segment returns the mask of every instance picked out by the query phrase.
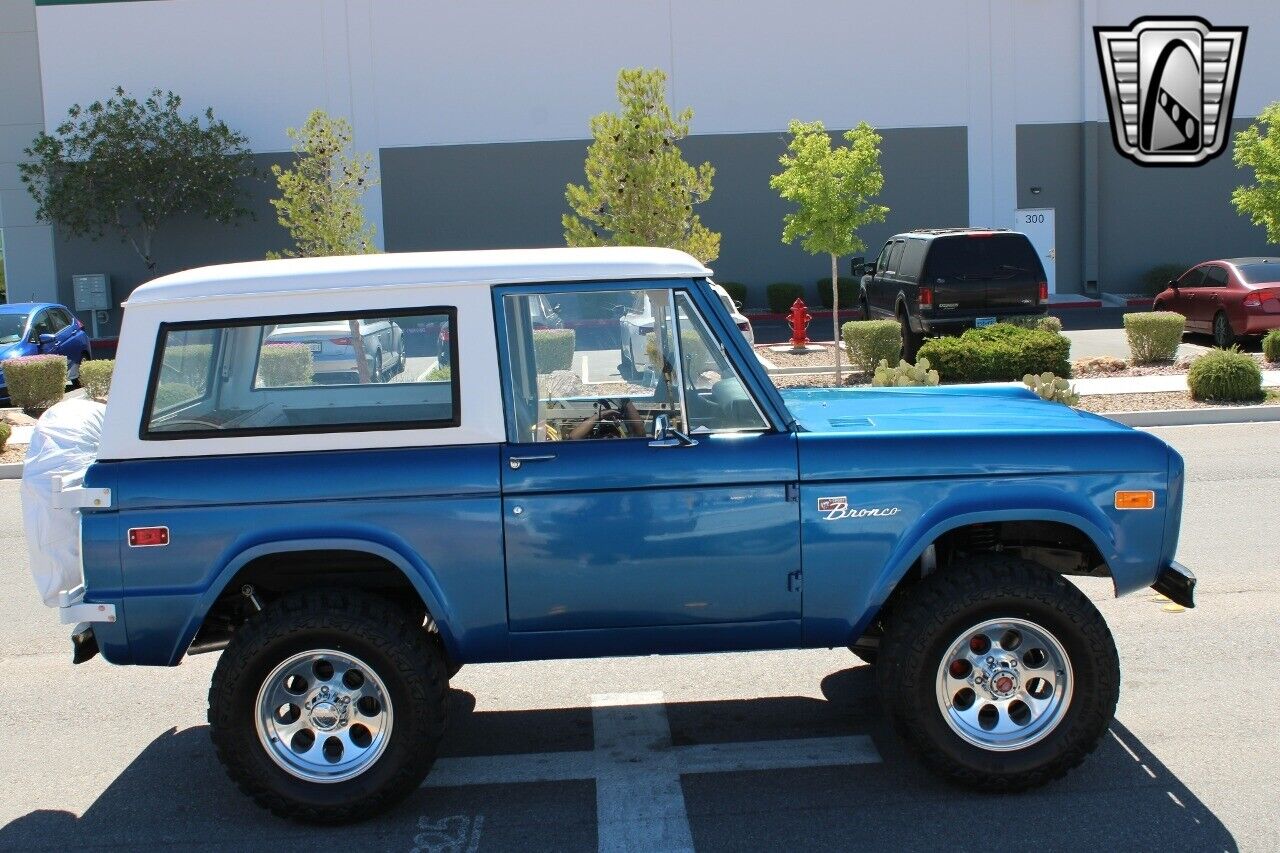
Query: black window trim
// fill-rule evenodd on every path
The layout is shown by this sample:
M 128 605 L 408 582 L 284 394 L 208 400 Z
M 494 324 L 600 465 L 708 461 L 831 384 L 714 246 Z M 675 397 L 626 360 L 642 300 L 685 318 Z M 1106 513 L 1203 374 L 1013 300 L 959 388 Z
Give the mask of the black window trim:
M 459 361 L 456 306 L 427 306 L 384 310 L 343 311 L 303 314 L 159 323 L 138 434 L 141 441 L 169 441 L 195 439 L 391 431 L 455 428 L 461 426 L 461 370 Z M 442 315 L 450 325 L 451 418 L 447 420 L 388 421 L 369 423 L 302 425 L 287 428 L 263 427 L 235 429 L 209 429 L 174 431 L 153 431 L 148 428 L 162 364 L 161 360 L 167 336 L 170 332 L 235 328 L 333 320 L 357 320 L 428 315 Z M 210 371 L 217 361 L 211 360 Z

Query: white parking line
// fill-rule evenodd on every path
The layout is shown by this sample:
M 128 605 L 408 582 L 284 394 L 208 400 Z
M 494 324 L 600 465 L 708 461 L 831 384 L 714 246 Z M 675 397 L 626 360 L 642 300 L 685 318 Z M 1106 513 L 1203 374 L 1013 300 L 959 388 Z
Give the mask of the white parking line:
M 637 850 L 690 851 L 694 848 L 680 782 L 680 774 L 800 768 L 875 763 L 882 759 L 868 736 L 855 736 L 673 746 L 662 693 L 651 692 L 592 695 L 594 742 L 592 751 L 444 758 L 437 761 L 425 784 L 430 787 L 565 781 L 593 779 L 596 783 L 599 851 Z

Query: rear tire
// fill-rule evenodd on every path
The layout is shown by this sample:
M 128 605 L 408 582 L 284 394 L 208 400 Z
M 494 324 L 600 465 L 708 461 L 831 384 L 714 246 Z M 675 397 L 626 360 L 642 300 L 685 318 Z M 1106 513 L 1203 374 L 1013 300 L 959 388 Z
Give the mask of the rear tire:
M 921 343 L 920 336 L 911 329 L 908 315 L 904 312 L 899 314 L 899 321 L 902 337 L 901 358 L 910 363 L 914 364 Z
M 294 592 L 275 602 L 236 632 L 218 663 L 210 686 L 208 720 L 218 757 L 241 790 L 278 816 L 314 823 L 337 824 L 367 819 L 385 810 L 417 789 L 432 766 L 445 725 L 446 674 L 441 649 L 411 616 L 382 598 L 350 589 Z
M 1065 774 L 1095 749 L 1114 714 L 1119 692 L 1119 662 L 1110 630 L 1092 603 L 1067 580 L 1031 562 L 995 554 L 977 556 L 925 578 L 897 603 L 880 650 L 877 673 L 885 709 L 897 729 L 930 768 L 954 783 L 985 791 L 1011 792 L 1036 787 Z

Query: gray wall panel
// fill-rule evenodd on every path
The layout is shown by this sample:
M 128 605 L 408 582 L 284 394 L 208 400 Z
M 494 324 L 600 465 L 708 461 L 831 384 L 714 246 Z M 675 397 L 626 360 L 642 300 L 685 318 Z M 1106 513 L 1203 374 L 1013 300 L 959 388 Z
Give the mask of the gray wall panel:
M 560 218 L 568 209 L 564 199 L 565 183 L 581 181 L 587 140 L 483 145 L 430 146 L 384 149 L 381 153 L 386 244 L 389 251 L 564 245 Z M 829 272 L 829 261 L 780 242 L 782 217 L 788 208 L 767 185 L 787 144 L 785 134 L 761 133 L 693 136 L 682 144 L 687 159 L 696 164 L 708 159 L 717 169 L 712 199 L 698 209 L 705 224 L 723 234 L 720 258 L 712 264 L 718 278 L 748 283 L 753 305 L 764 305 L 764 284 L 780 280 L 800 281 L 809 288 L 809 299 L 817 299 L 812 283 Z M 892 210 L 885 224 L 868 227 L 863 234 L 872 255 L 887 236 L 905 228 L 965 224 L 968 200 L 966 134 L 964 128 L 885 129 L 882 161 L 887 183 L 882 199 Z
M 1082 170 L 1082 125 L 1075 123 L 1022 125 L 1017 128 L 1017 201 L 1020 208 L 1055 208 L 1056 290 L 1060 293 L 1083 293 L 1082 253 L 1081 233 L 1083 209 Z M 1041 188 L 1040 194 L 1031 194 L 1032 186 Z
M 1101 146 L 1099 168 L 1099 216 L 1100 288 L 1105 291 L 1138 292 L 1142 273 L 1159 263 L 1192 263 L 1212 258 L 1277 253 L 1277 247 L 1267 242 L 1264 230 L 1237 214 L 1229 199 L 1233 188 L 1252 178 L 1251 172 L 1236 169 L 1232 162 L 1233 145 L 1215 160 L 1197 167 L 1165 168 L 1141 167 L 1118 155 L 1108 135 Z M 1248 126 L 1249 120 L 1236 120 L 1232 128 L 1233 135 Z
M 255 155 L 254 160 L 260 175 L 243 183 L 249 196 L 246 204 L 254 213 L 255 219 L 242 218 L 237 225 L 224 226 L 196 217 L 181 217 L 162 224 L 153 240 L 157 269 L 150 273 L 131 247 L 110 233 L 96 241 L 58 233 L 55 239 L 58 292 L 60 301 L 72 306 L 71 275 L 82 273 L 106 273 L 111 277 L 112 295 L 116 305 L 125 300 L 134 287 L 152 278 L 172 272 L 209 264 L 263 259 L 267 251 L 284 249 L 288 244 L 287 233 L 278 225 L 275 211 L 267 201 L 277 192 L 269 171 L 271 164 L 288 162 L 289 155 Z M 110 323 L 98 329 L 103 336 L 117 334 L 120 311 L 112 311 Z

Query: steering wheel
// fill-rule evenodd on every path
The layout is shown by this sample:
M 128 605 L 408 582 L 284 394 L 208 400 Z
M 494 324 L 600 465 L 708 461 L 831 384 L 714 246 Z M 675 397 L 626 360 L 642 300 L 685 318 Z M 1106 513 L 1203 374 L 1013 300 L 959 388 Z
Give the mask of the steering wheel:
M 606 398 L 602 398 L 595 403 L 597 420 L 592 427 L 591 438 L 625 438 L 629 435 L 623 414 L 619 408 Z

